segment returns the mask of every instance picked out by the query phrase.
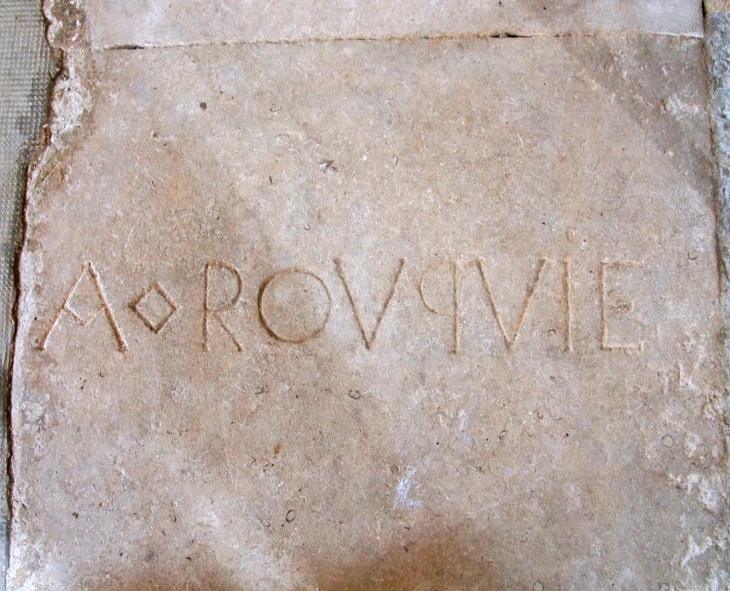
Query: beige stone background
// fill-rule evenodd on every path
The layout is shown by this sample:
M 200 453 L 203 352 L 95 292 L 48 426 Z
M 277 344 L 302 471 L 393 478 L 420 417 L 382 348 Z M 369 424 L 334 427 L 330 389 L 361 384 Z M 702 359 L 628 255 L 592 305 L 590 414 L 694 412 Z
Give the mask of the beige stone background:
M 54 84 L 47 150 L 32 169 L 22 259 L 13 394 L 13 526 L 8 589 L 133 589 L 721 589 L 727 587 L 727 501 L 723 319 L 718 253 L 723 254 L 724 184 L 717 184 L 715 162 L 723 163 L 723 13 L 711 17 L 707 45 L 699 2 L 409 2 L 385 8 L 377 3 L 49 2 L 44 6 L 52 45 L 63 52 L 63 69 Z M 157 281 L 175 303 L 175 314 L 158 335 L 143 323 L 133 305 Z M 241 300 L 203 331 L 206 298 L 221 305 L 237 292 L 230 267 L 241 271 Z M 314 270 L 303 293 L 299 283 L 272 283 L 265 300 L 260 288 L 273 273 L 293 266 Z M 286 344 L 265 329 L 296 335 L 319 325 L 329 296 L 333 303 L 325 330 L 302 345 Z M 455 259 L 462 267 L 458 356 L 450 311 Z M 501 310 L 508 336 L 519 323 L 532 276 L 537 288 L 514 346 L 495 323 L 494 308 Z M 705 55 L 713 56 L 714 161 Z M 260 315 L 285 318 L 292 305 L 301 311 L 287 323 L 265 325 Z M 371 348 L 365 347 L 385 301 L 390 303 Z M 97 314 L 87 327 L 76 326 L 63 298 L 80 317 Z M 574 305 L 569 344 L 565 320 L 568 297 Z M 487 276 L 493 289 L 493 308 L 484 295 Z M 423 306 L 424 289 L 438 314 Z M 613 268 L 605 261 L 638 261 Z M 574 261 L 567 284 L 565 258 Z M 612 338 L 604 337 L 608 309 Z

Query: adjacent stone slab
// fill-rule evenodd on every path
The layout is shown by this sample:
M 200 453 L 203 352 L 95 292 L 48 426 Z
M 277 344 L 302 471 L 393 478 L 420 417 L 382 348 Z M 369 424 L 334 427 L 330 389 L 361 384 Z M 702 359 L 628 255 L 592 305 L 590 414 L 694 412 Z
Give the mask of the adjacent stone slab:
M 469 34 L 516 34 L 525 35 L 628 30 L 687 35 L 701 35 L 703 30 L 701 0 L 461 0 L 453 1 L 409 0 L 401 2 L 360 1 L 262 0 L 227 0 L 223 2 L 167 0 L 129 0 L 123 1 L 89 0 L 68 3 L 50 0 L 48 4 L 71 4 L 87 11 L 94 45 L 98 47 L 120 45 L 167 45 L 344 37 L 364 38 L 412 35 Z M 79 24 L 79 9 L 68 11 L 69 25 L 73 28 Z
M 70 54 L 71 76 L 56 89 L 55 139 L 34 179 L 28 205 L 13 395 L 14 525 L 10 589 L 611 589 L 716 589 L 727 583 L 723 352 L 706 85 L 700 40 L 643 36 L 299 43 Z
M 708 14 L 711 14 L 725 12 L 730 12 L 730 0 L 705 0 L 704 6 Z

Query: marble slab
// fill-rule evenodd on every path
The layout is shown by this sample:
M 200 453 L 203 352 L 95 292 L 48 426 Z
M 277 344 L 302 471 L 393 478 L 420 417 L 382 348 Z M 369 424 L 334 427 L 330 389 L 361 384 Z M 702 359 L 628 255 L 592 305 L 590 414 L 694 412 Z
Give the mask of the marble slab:
M 57 82 L 49 148 L 32 175 L 26 215 L 13 389 L 13 538 L 8 582 L 10 590 L 272 590 L 721 589 L 727 582 L 723 347 L 707 95 L 701 39 L 632 35 L 306 42 L 67 53 L 67 75 Z
M 74 6 L 74 22 L 80 13 L 88 14 L 94 47 L 129 45 L 142 46 L 338 38 L 380 38 L 394 36 L 487 35 L 531 35 L 634 31 L 676 35 L 702 36 L 702 0 L 408 0 L 400 2 L 385 2 L 378 0 L 223 0 L 216 2 L 205 0 L 78 0 L 74 1 L 46 0 L 49 5 Z

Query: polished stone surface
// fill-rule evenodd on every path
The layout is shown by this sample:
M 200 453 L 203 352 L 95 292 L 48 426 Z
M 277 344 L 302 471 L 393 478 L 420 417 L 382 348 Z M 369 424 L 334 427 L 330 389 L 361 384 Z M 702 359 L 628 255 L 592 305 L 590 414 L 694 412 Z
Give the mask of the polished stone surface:
M 617 35 L 487 39 L 344 41 L 66 52 L 68 75 L 57 82 L 49 148 L 33 174 L 28 204 L 13 392 L 14 522 L 9 588 L 114 590 L 189 589 L 720 589 L 727 581 L 723 347 L 707 95 L 701 39 L 629 34 Z

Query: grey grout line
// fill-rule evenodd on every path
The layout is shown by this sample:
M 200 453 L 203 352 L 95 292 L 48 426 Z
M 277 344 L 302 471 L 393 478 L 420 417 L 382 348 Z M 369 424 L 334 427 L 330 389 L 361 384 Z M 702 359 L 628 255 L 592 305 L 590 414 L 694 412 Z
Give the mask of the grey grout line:
M 679 34 L 629 30 L 613 31 L 534 33 L 520 33 L 511 31 L 491 32 L 436 33 L 395 35 L 384 35 L 328 36 L 278 39 L 224 40 L 177 43 L 114 44 L 91 47 L 94 52 L 109 51 L 158 49 L 173 49 L 242 46 L 275 45 L 300 45 L 339 42 L 381 42 L 447 40 L 460 41 L 482 39 L 541 39 L 564 38 L 601 38 L 624 37 L 628 35 L 695 40 L 704 40 L 705 34 Z

